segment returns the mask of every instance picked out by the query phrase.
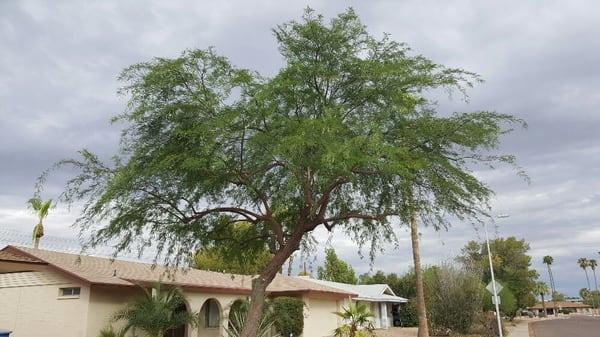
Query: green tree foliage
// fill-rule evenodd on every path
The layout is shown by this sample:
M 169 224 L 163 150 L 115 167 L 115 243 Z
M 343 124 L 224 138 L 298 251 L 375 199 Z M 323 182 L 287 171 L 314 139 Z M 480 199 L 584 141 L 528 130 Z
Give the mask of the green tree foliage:
M 274 256 L 253 282 L 252 301 L 243 337 L 255 335 L 267 287 L 286 260 L 316 227 L 341 228 L 374 256 L 383 241 L 394 240 L 393 218 L 406 223 L 416 209 L 421 222 L 440 228 L 447 226 L 446 216 L 476 218 L 483 214 L 491 192 L 471 171 L 480 164 L 513 163 L 513 156 L 489 154 L 498 147 L 500 137 L 521 122 L 511 116 L 488 111 L 439 115 L 428 95 L 435 90 L 462 92 L 480 79 L 474 74 L 458 69 L 448 68 L 411 53 L 406 46 L 387 37 L 373 38 L 351 9 L 328 21 L 308 9 L 301 20 L 288 22 L 273 29 L 276 42 L 283 57 L 283 67 L 272 77 L 261 76 L 254 71 L 237 68 L 213 50 L 189 50 L 174 59 L 158 58 L 128 67 L 121 75 L 122 93 L 129 98 L 128 109 L 116 119 L 126 124 L 121 151 L 109 165 L 89 151 L 81 151 L 82 158 L 62 161 L 59 165 L 73 165 L 80 173 L 68 181 L 63 200 L 85 204 L 76 224 L 89 233 L 90 245 L 115 242 L 118 251 L 154 243 L 167 264 L 178 264 L 205 245 L 227 244 L 228 227 L 242 221 L 252 224 L 256 235 L 251 240 L 270 247 Z
M 580 293 L 580 297 L 582 298 L 584 303 L 590 305 L 594 308 L 596 308 L 600 307 L 600 291 L 591 291 L 585 288 L 582 288 L 579 293 Z
M 249 241 L 246 239 L 256 234 L 254 231 L 254 227 L 247 223 L 242 222 L 228 228 L 232 232 L 227 234 L 228 240 L 228 244 L 214 244 L 202 247 L 196 254 L 193 259 L 192 267 L 199 269 L 237 274 L 250 275 L 258 274 L 268 263 L 271 259 L 272 255 L 266 246 L 258 244 L 256 240 Z
M 301 299 L 288 297 L 279 297 L 272 300 L 271 307 L 272 307 L 274 324 L 277 333 L 281 336 L 300 336 L 304 329 L 304 303 Z
M 519 240 L 514 237 L 507 238 L 498 238 L 490 241 L 494 269 L 496 278 L 503 281 L 503 285 L 509 288 L 517 300 L 517 306 L 523 308 L 531 306 L 535 304 L 535 299 L 532 293 L 539 274 L 531 267 L 531 257 L 527 254 L 530 248 L 528 243 L 523 240 Z M 481 273 L 483 282 L 487 284 L 491 279 L 485 243 L 479 243 L 471 240 L 462 250 L 462 254 L 456 259 L 468 268 Z
M 339 258 L 336 253 L 334 249 L 330 248 L 326 250 L 326 254 L 324 266 L 319 266 L 317 270 L 318 279 L 336 282 L 351 284 L 357 284 L 357 279 L 353 268 L 344 261 Z
M 554 292 L 552 295 L 552 300 L 555 302 L 559 302 L 566 301 L 566 295 L 562 293 L 558 292 Z
M 345 323 L 341 326 L 334 330 L 334 337 L 375 337 L 374 328 L 372 321 L 374 315 L 370 310 L 368 306 L 365 302 L 357 302 L 351 301 L 348 307 L 339 312 L 334 313 L 342 318 Z
M 194 322 L 195 316 L 186 310 L 181 310 L 185 305 L 184 297 L 177 288 L 172 288 L 163 292 L 160 284 L 156 284 L 152 290 L 142 287 L 143 292 L 143 296 L 129 304 L 114 314 L 113 321 L 124 321 L 124 326 L 120 332 L 120 335 L 125 335 L 130 329 L 138 329 L 142 331 L 149 337 L 162 337 L 169 330 Z
M 515 317 L 518 309 L 519 309 L 516 297 L 513 293 L 509 288 L 505 286 L 502 290 L 499 295 L 501 304 L 500 302 L 499 308 L 503 316 L 509 317 L 511 319 Z M 482 292 L 484 295 L 483 302 L 483 306 L 484 310 L 489 311 L 494 311 L 495 307 L 492 300 L 492 295 L 484 288 L 485 284 L 482 284 Z M 506 284 L 498 280 L 502 284 Z

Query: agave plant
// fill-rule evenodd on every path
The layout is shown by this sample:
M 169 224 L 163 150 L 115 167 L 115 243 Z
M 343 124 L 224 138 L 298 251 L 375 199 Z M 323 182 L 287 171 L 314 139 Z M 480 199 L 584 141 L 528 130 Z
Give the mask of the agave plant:
M 113 317 L 114 321 L 125 321 L 124 327 L 120 330 L 119 335 L 123 336 L 131 329 L 138 329 L 142 331 L 149 337 L 163 337 L 166 332 L 187 324 L 194 323 L 195 316 L 186 310 L 180 310 L 185 304 L 184 297 L 178 288 L 172 288 L 165 291 L 161 291 L 161 286 L 158 282 L 151 291 L 141 286 L 144 295 L 117 312 Z
M 371 319 L 375 316 L 371 312 L 366 304 L 361 302 L 357 303 L 351 302 L 347 308 L 340 312 L 336 312 L 335 314 L 342 318 L 347 323 L 334 330 L 334 337 L 368 337 L 375 336 L 373 325 Z

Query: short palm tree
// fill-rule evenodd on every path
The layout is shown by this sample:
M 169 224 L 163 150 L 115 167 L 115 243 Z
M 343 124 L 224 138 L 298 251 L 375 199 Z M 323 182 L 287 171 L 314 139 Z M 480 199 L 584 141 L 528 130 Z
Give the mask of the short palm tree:
M 547 311 L 545 301 L 545 295 L 548 294 L 549 290 L 547 285 L 543 282 L 537 282 L 534 287 L 534 293 L 541 296 L 541 301 L 543 309 L 544 315 L 545 316 L 547 316 Z
M 52 204 L 52 198 L 46 201 L 42 201 L 40 197 L 35 197 L 28 200 L 29 208 L 37 215 L 38 219 L 38 224 L 34 227 L 32 235 L 33 243 L 34 248 L 38 249 L 40 239 L 44 236 L 44 232 L 43 223 L 44 219 L 48 216 L 49 210 Z
M 172 288 L 166 291 L 161 291 L 161 286 L 158 282 L 151 290 L 141 287 L 143 291 L 143 296 L 135 301 L 127 305 L 113 316 L 114 321 L 124 321 L 125 325 L 120 332 L 120 336 L 124 336 L 131 329 L 143 331 L 148 337 L 163 337 L 165 332 L 194 322 L 195 316 L 186 310 L 180 310 L 185 304 L 184 298 L 178 288 Z
M 587 285 L 587 289 L 589 289 L 591 290 L 590 282 L 587 270 L 587 267 L 589 267 L 589 263 L 588 259 L 584 258 L 579 258 L 577 262 L 581 269 L 582 268 L 584 270 L 586 277 Z
M 356 303 L 350 302 L 349 306 L 340 312 L 336 312 L 335 314 L 342 318 L 346 323 L 334 331 L 334 337 L 360 337 L 375 336 L 373 331 L 374 329 L 371 319 L 375 316 L 371 312 L 366 304 L 361 302 Z

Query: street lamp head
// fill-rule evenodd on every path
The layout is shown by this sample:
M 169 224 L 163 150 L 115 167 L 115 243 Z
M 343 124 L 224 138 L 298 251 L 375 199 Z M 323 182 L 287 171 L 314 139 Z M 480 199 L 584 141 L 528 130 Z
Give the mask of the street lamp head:
M 507 218 L 511 216 L 508 214 L 500 214 L 495 217 L 502 219 L 500 218 Z

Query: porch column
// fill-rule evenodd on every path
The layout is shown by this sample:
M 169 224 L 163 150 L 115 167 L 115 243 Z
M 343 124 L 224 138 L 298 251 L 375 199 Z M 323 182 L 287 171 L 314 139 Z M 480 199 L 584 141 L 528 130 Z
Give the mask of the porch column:
M 386 302 L 380 302 L 380 325 L 382 329 L 386 329 L 389 328 L 387 306 Z

